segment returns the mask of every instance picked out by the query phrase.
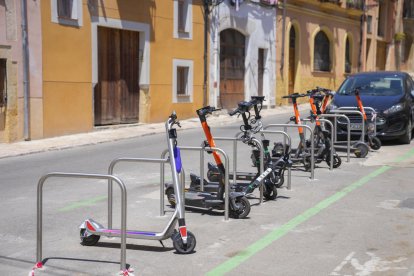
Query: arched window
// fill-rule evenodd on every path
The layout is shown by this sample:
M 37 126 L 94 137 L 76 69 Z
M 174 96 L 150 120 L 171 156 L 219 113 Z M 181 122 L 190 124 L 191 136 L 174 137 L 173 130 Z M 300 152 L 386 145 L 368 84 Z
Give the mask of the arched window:
M 345 73 L 351 73 L 352 64 L 351 59 L 351 49 L 350 40 L 348 36 L 346 40 L 345 51 Z
M 331 69 L 330 48 L 330 42 L 327 36 L 324 31 L 319 31 L 315 37 L 314 42 L 314 71 L 322 71 L 329 72 Z

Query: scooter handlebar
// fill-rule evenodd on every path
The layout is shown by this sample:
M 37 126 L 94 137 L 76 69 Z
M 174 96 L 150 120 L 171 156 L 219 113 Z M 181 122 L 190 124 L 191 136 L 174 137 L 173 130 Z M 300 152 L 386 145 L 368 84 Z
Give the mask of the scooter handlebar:
M 204 116 L 208 114 L 212 114 L 213 112 L 221 110 L 222 109 L 217 109 L 214 107 L 208 106 L 206 106 L 201 108 L 196 111 L 199 116 Z

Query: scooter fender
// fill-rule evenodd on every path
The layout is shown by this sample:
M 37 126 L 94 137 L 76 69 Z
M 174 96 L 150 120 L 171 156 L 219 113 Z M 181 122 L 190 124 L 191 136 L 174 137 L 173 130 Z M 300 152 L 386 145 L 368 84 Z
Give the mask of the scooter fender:
M 245 193 L 243 192 L 230 192 L 229 194 L 229 198 L 232 199 L 241 198 L 239 197 L 244 197 L 245 195 Z

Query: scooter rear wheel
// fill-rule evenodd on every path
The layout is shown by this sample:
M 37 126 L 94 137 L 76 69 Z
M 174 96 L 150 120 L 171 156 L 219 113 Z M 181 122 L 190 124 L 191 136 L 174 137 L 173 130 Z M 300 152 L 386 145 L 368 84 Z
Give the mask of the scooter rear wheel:
M 196 245 L 196 240 L 195 236 L 192 232 L 188 231 L 187 232 L 187 244 L 184 244 L 180 234 L 178 233 L 180 232 L 176 232 L 171 236 L 172 242 L 173 240 L 173 245 L 178 254 L 188 254 L 193 253 Z
M 278 194 L 277 189 L 275 185 L 265 185 L 265 187 L 263 195 L 265 199 L 270 200 L 275 200 Z
M 382 145 L 381 141 L 378 137 L 374 136 L 375 137 L 371 137 L 370 142 L 370 147 L 374 150 L 378 150 L 380 149 Z
M 369 151 L 369 147 L 364 143 L 360 142 L 361 143 L 357 143 L 354 147 L 355 148 L 354 153 L 357 158 L 365 158 L 367 155 Z
M 230 216 L 233 218 L 238 219 L 242 219 L 248 216 L 249 213 L 251 208 L 250 203 L 247 198 L 243 197 L 242 197 L 235 199 L 235 203 L 239 206 L 239 210 L 230 210 Z
M 93 235 L 87 236 L 85 235 L 86 229 L 82 229 L 81 228 L 80 233 L 81 244 L 85 246 L 93 246 L 97 244 L 100 238 L 100 236 L 98 235 Z

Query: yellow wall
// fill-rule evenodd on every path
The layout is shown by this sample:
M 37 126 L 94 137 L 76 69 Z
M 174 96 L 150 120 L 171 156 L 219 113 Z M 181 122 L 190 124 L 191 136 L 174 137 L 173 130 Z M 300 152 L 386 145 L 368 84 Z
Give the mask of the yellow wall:
M 50 1 L 42 1 L 42 26 L 43 68 L 43 105 L 44 109 L 43 116 L 44 123 L 43 136 L 47 137 L 67 134 L 88 131 L 93 127 L 93 103 L 91 81 L 91 34 L 89 14 L 85 0 L 83 6 L 83 26 L 79 28 L 57 24 L 51 21 L 51 12 Z
M 145 23 L 151 25 L 150 36 L 150 58 L 149 113 L 145 116 L 149 122 L 157 122 L 164 121 L 172 110 L 176 110 L 179 118 L 195 117 L 195 110 L 201 107 L 202 103 L 203 65 L 203 21 L 201 1 L 193 0 L 193 40 L 173 39 L 173 1 L 159 0 L 128 0 L 108 0 L 95 2 L 99 5 L 99 16 L 116 19 Z M 87 5 L 88 1 L 83 0 L 83 23 L 81 27 L 74 27 L 53 23 L 51 19 L 51 1 L 42 1 L 43 93 L 43 136 L 48 137 L 88 131 L 94 127 L 92 75 L 91 15 Z M 194 65 L 193 80 L 193 103 L 172 103 L 172 71 L 174 58 L 193 60 Z

